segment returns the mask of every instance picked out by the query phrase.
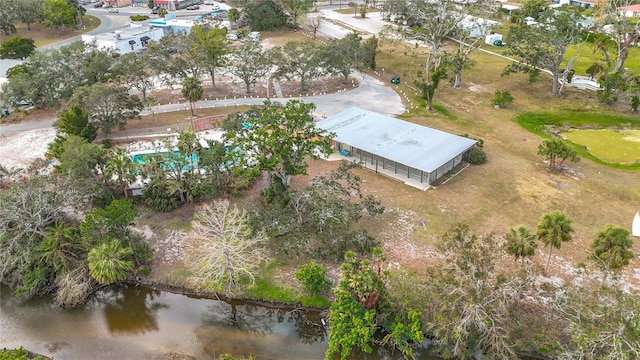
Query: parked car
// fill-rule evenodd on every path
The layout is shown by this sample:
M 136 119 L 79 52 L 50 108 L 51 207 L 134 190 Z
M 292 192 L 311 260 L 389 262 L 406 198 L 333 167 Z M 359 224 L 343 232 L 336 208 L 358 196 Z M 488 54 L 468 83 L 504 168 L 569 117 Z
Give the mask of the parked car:
M 158 9 L 152 9 L 151 14 L 158 14 Z
M 94 7 L 97 8 L 101 8 L 103 5 L 103 3 L 99 2 L 95 4 Z
M 119 13 L 119 9 L 117 8 L 111 8 L 107 11 L 110 13 Z
M 227 33 L 226 38 L 227 39 L 233 41 L 239 40 L 240 38 L 240 34 L 236 32 L 234 33 Z
M 253 41 L 260 41 L 260 36 L 261 36 L 260 32 L 251 32 L 247 35 L 247 39 Z
M 212 0 L 206 0 L 202 3 L 205 5 L 214 5 L 214 1 Z

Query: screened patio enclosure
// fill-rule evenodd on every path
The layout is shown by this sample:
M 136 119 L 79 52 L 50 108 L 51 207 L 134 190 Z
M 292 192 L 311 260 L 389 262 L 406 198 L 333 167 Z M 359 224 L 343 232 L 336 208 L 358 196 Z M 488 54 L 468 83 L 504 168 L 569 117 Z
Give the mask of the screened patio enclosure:
M 354 107 L 319 122 L 315 126 L 336 135 L 332 137 L 333 149 L 344 156 L 356 159 L 374 171 L 389 174 L 398 179 L 404 178 L 430 185 L 462 162 L 468 161 L 470 152 L 477 141 L 468 138 L 455 135 L 359 108 Z

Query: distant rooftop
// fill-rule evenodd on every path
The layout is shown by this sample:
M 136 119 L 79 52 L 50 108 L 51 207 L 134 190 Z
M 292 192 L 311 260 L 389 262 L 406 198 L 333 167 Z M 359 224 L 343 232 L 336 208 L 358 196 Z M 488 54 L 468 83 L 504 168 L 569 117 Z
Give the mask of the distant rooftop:
M 125 28 L 108 33 L 104 33 L 95 35 L 88 35 L 93 39 L 103 41 L 112 41 L 138 37 L 147 33 L 153 30 L 149 27 L 128 27 L 130 28 Z M 120 36 L 118 39 L 118 35 Z

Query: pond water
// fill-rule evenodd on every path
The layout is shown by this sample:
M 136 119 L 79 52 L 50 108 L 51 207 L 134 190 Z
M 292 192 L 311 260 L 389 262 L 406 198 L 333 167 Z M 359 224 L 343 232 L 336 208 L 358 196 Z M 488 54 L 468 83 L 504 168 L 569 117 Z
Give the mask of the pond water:
M 322 359 L 327 346 L 326 328 L 322 325 L 319 313 L 263 307 L 241 302 L 228 302 L 197 298 L 139 287 L 130 286 L 112 290 L 99 291 L 83 308 L 68 310 L 52 307 L 48 297 L 22 302 L 11 296 L 7 287 L 0 288 L 0 347 L 12 348 L 23 346 L 32 351 L 58 359 L 188 359 L 212 359 L 226 352 L 238 356 L 254 356 L 258 359 Z M 376 348 L 373 354 L 354 354 L 353 359 L 401 359 L 399 352 L 391 353 L 387 348 Z M 422 354 L 419 359 L 438 359 Z

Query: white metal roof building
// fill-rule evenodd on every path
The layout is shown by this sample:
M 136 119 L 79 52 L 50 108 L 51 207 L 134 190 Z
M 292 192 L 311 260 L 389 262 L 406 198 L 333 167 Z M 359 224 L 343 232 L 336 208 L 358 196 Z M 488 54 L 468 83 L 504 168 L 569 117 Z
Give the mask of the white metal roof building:
M 132 26 L 108 33 L 96 34 L 85 34 L 81 36 L 82 40 L 86 43 L 95 42 L 99 49 L 113 49 L 120 54 L 124 54 L 141 50 L 147 47 L 148 41 L 159 41 L 164 35 L 163 29 L 153 29 L 149 27 L 139 26 Z
M 335 134 L 332 139 L 335 150 L 346 156 L 355 157 L 377 172 L 381 170 L 392 171 L 395 177 L 408 178 L 427 184 L 431 184 L 463 161 L 467 161 L 471 150 L 477 142 L 474 140 L 398 119 L 355 107 L 353 107 L 336 115 L 320 121 L 315 126 Z

